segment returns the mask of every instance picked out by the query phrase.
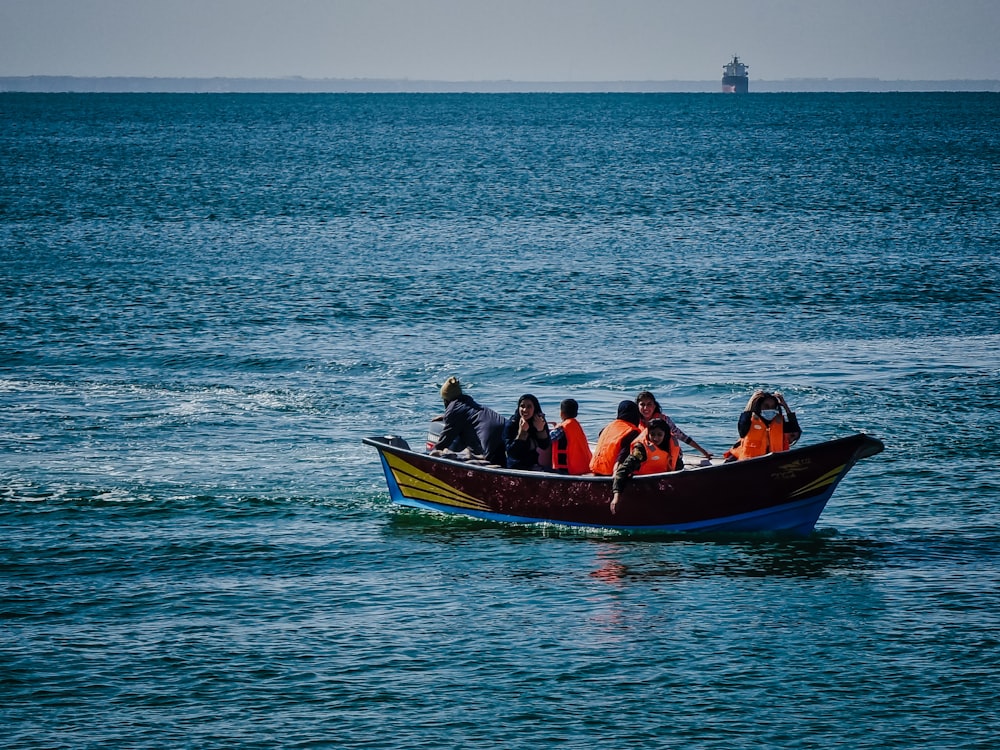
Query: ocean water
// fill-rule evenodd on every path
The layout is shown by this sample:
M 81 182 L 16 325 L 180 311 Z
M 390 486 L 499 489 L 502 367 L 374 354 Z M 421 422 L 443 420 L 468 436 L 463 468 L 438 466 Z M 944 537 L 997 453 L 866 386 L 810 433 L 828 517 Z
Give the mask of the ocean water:
M 0 95 L 0 734 L 5 748 L 593 747 L 993 748 L 1000 730 L 1000 489 L 995 460 L 1000 445 L 1000 97 L 994 94 L 554 95 Z M 551 418 L 571 395 L 591 437 L 613 416 L 618 401 L 650 388 L 681 427 L 716 454 L 733 443 L 738 412 L 755 387 L 780 388 L 801 419 L 804 444 L 863 430 L 885 441 L 886 452 L 858 465 L 839 488 L 811 537 L 637 535 L 493 524 L 392 507 L 376 456 L 359 438 L 393 431 L 420 445 L 444 378 L 455 373 L 479 401 L 510 414 L 520 393 L 534 392 Z

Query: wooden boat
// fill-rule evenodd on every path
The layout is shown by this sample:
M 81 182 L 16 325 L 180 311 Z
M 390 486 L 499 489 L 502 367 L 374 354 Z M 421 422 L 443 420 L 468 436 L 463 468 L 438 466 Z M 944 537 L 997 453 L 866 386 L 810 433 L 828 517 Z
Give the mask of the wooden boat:
M 392 500 L 400 505 L 503 522 L 546 523 L 636 531 L 787 532 L 804 535 L 810 533 L 838 484 L 857 461 L 879 453 L 885 448 L 879 440 L 861 433 L 851 436 L 743 461 L 688 467 L 681 471 L 634 477 L 623 490 L 617 514 L 610 511 L 611 478 L 513 470 L 412 451 L 404 439 L 392 435 L 364 438 L 362 442 L 378 450 Z

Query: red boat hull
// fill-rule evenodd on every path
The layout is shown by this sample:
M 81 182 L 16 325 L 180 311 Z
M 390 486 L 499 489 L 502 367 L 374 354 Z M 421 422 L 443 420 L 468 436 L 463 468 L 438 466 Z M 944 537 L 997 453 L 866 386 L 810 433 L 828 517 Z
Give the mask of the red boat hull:
M 632 530 L 683 531 L 782 531 L 809 534 L 839 482 L 857 461 L 884 450 L 881 442 L 862 434 L 744 461 L 634 478 L 625 488 L 616 514 L 610 512 L 611 477 L 573 476 L 495 468 L 414 452 L 400 438 L 391 436 L 366 438 L 362 442 L 378 449 L 392 500 L 403 505 L 506 522 L 549 523 Z

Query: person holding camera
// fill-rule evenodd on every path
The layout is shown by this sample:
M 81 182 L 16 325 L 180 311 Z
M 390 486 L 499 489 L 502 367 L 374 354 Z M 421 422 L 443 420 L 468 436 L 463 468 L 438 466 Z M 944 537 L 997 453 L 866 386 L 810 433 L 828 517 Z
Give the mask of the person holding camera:
M 753 393 L 738 420 L 738 431 L 740 438 L 724 455 L 727 461 L 747 459 L 787 450 L 800 438 L 801 432 L 796 415 L 792 412 L 781 392 L 772 393 L 760 390 Z

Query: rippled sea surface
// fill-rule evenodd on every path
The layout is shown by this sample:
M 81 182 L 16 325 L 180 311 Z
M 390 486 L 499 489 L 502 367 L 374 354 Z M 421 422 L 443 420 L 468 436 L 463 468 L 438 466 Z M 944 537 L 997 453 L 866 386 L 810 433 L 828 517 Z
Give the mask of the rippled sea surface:
M 994 94 L 682 95 L 0 95 L 0 735 L 6 748 L 605 747 L 990 748 L 1000 733 L 1000 436 L 1000 97 Z M 520 393 L 534 392 L 551 418 L 571 395 L 591 437 L 613 416 L 618 401 L 650 388 L 680 427 L 718 454 L 735 440 L 736 417 L 753 388 L 780 388 L 800 418 L 806 444 L 863 430 L 885 441 L 886 451 L 852 470 L 809 537 L 629 536 L 596 531 L 492 524 L 392 507 L 376 456 L 359 438 L 393 431 L 420 445 L 442 381 L 455 373 L 479 401 L 510 414 Z

